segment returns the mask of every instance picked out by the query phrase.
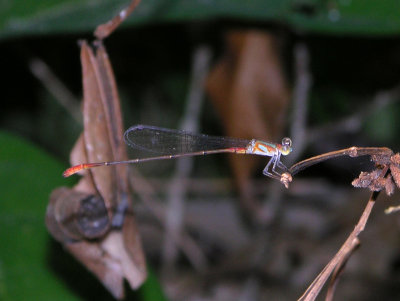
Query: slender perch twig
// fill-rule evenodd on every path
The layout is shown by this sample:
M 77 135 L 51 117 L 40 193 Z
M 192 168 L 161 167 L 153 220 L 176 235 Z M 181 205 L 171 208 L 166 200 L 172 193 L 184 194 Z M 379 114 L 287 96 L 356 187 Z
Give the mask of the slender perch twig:
M 384 147 L 358 147 L 354 146 L 349 148 L 344 149 L 330 152 L 310 158 L 297 163 L 291 166 L 288 171 L 292 176 L 305 169 L 306 168 L 316 164 L 330 159 L 339 157 L 344 156 L 356 157 L 368 155 L 373 156 L 390 156 L 394 153 L 391 149 Z
M 332 272 L 336 269 L 336 271 L 328 291 L 327 300 L 333 299 L 334 288 L 338 275 L 351 254 L 359 243 L 358 236 L 364 229 L 374 204 L 380 191 L 385 189 L 387 194 L 391 194 L 394 189 L 394 181 L 398 187 L 400 183 L 400 154 L 394 154 L 391 149 L 384 147 L 354 147 L 339 150 L 330 152 L 306 159 L 291 166 L 286 173 L 282 174 L 281 181 L 287 187 L 293 176 L 306 168 L 329 159 L 345 156 L 356 157 L 369 155 L 377 167 L 371 172 L 361 172 L 360 176 L 352 182 L 353 186 L 358 187 L 368 187 L 372 192 L 371 196 L 363 213 L 357 225 L 341 248 L 333 258 L 311 284 L 299 300 L 304 301 L 315 300 L 320 291 Z

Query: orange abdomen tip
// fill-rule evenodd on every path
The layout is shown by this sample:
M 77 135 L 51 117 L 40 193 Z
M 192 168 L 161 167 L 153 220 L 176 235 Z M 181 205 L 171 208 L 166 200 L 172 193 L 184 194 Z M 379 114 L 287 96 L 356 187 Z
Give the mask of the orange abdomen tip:
M 84 164 L 81 164 L 74 166 L 67 169 L 63 172 L 63 177 L 68 177 L 84 169 Z
M 84 163 L 86 164 L 81 164 L 73 166 L 64 171 L 63 174 L 64 177 L 68 177 L 82 170 L 87 169 L 88 169 L 99 166 L 103 166 L 106 164 L 102 163 Z

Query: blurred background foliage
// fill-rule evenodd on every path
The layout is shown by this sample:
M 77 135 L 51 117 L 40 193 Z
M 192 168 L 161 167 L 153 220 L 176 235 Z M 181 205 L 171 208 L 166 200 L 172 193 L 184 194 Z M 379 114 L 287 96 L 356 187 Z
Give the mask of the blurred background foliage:
M 395 0 L 381 0 L 378 6 L 375 0 L 284 0 L 280 1 L 272 0 L 257 0 L 244 2 L 239 0 L 175 1 L 162 1 L 150 0 L 142 3 L 131 18 L 126 22 L 125 26 L 183 22 L 204 21 L 208 22 L 223 18 L 228 18 L 250 22 L 271 22 L 294 29 L 296 31 L 306 31 L 315 33 L 352 35 L 357 34 L 370 36 L 375 35 L 379 36 L 398 34 L 400 30 L 400 21 L 397 13 L 400 8 L 399 2 Z M 102 0 L 96 1 L 86 0 L 82 1 L 74 0 L 67 1 L 61 0 L 35 1 L 27 5 L 24 0 L 8 1 L 1 1 L 0 26 L 0 33 L 2 37 L 12 37 L 26 35 L 65 33 L 90 31 L 99 24 L 109 19 L 110 12 L 118 12 L 126 5 L 126 1 L 122 0 L 112 1 Z
M 223 1 L 211 0 L 193 1 L 143 0 L 131 17 L 105 43 L 117 78 L 126 126 L 141 123 L 176 128 L 184 107 L 193 50 L 201 44 L 210 45 L 216 60 L 223 49 L 222 34 L 233 28 L 258 28 L 271 30 L 283 36 L 282 56 L 289 79 L 293 80 L 293 44 L 303 40 L 309 48 L 313 81 L 310 97 L 309 119 L 310 125 L 320 125 L 351 114 L 371 101 L 376 92 L 392 88 L 399 84 L 400 72 L 400 2 L 396 0 L 291 0 Z M 74 274 L 81 267 L 63 252 L 65 270 L 57 271 L 51 264 L 62 250 L 51 240 L 44 226 L 44 215 L 50 191 L 58 186 L 73 183 L 60 177 L 62 170 L 68 166 L 69 153 L 82 128 L 32 73 L 32 62 L 38 58 L 46 63 L 78 101 L 81 97 L 81 74 L 77 41 L 83 38 L 91 40 L 94 27 L 108 20 L 127 4 L 127 0 L 38 0 L 34 1 L 4 0 L 0 2 L 0 63 L 3 73 L 1 96 L 0 126 L 0 300 L 75 300 L 95 297 L 87 293 L 86 285 L 97 287 L 96 299 L 110 299 L 104 289 L 88 274 L 83 275 L 86 284 L 73 289 L 58 275 Z M 335 141 L 337 148 L 353 145 L 380 145 L 399 150 L 398 141 L 400 105 L 395 103 L 369 116 L 360 134 L 342 137 Z M 211 134 L 223 134 L 211 105 L 206 102 L 201 119 L 202 131 Z M 199 174 L 206 176 L 212 173 L 208 166 L 197 166 Z M 216 164 L 209 164 L 218 166 L 216 172 L 228 175 L 229 168 Z M 155 300 L 142 292 L 142 300 Z

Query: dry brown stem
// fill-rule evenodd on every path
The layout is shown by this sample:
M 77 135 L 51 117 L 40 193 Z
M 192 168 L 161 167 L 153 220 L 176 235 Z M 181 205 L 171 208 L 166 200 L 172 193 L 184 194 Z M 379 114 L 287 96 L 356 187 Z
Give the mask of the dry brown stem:
M 141 0 L 133 0 L 128 7 L 122 10 L 119 14 L 109 21 L 105 23 L 98 26 L 95 31 L 94 34 L 97 39 L 102 40 L 109 36 L 113 31 L 117 29 L 120 24 L 132 13 L 139 4 Z
M 328 279 L 331 274 L 337 267 L 341 267 L 346 262 L 353 251 L 355 246 L 358 242 L 358 237 L 360 233 L 364 230 L 369 217 L 376 200 L 380 192 L 372 192 L 367 204 L 356 226 L 340 249 L 332 259 L 310 285 L 305 292 L 298 300 L 304 301 L 308 301 L 315 300 L 322 288 L 325 283 Z

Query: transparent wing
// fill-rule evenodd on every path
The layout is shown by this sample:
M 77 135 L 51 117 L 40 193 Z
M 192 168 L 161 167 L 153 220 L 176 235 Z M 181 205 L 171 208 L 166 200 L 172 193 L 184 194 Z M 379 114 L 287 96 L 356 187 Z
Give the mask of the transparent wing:
M 225 137 L 207 136 L 209 135 L 191 133 L 186 131 L 161 128 L 152 126 L 141 125 L 137 125 L 130 128 L 125 132 L 124 137 L 126 144 L 133 148 L 143 150 L 157 154 L 171 154 L 171 155 L 197 152 L 202 151 L 235 148 L 245 148 L 250 142 L 250 140 L 240 139 Z

